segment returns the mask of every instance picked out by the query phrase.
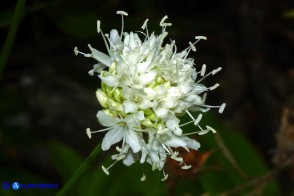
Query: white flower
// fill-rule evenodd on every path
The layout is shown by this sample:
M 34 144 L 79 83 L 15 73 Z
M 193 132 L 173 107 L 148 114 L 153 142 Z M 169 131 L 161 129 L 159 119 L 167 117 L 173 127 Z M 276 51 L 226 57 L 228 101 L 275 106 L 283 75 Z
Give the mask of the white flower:
M 201 112 L 196 119 L 189 111 L 196 111 L 205 112 L 212 108 L 218 108 L 221 114 L 226 104 L 219 106 L 210 106 L 205 104 L 206 92 L 213 90 L 218 87 L 218 83 L 211 87 L 207 87 L 200 83 L 207 76 L 216 74 L 221 68 L 216 69 L 207 74 L 205 63 L 198 72 L 194 66 L 194 60 L 188 57 L 190 51 L 196 51 L 195 44 L 206 37 L 196 35 L 194 43 L 189 42 L 189 47 L 178 53 L 174 40 L 163 46 L 163 40 L 168 34 L 165 28 L 172 23 L 166 23 L 167 15 L 159 22 L 162 29 L 161 35 L 149 34 L 147 27 L 148 18 L 141 28 L 147 32 L 132 33 L 123 32 L 123 25 L 120 33 L 115 29 L 111 30 L 109 34 L 104 34 L 100 27 L 101 23 L 97 20 L 97 29 L 104 39 L 108 54 L 103 53 L 88 45 L 91 53 L 87 54 L 74 49 L 75 54 L 82 54 L 86 57 L 91 57 L 98 61 L 89 72 L 90 76 L 97 73 L 102 82 L 102 88 L 97 90 L 96 95 L 99 102 L 104 109 L 98 112 L 97 117 L 100 124 L 108 128 L 96 131 L 85 130 L 91 139 L 91 133 L 107 131 L 102 143 L 102 150 L 107 150 L 115 144 L 118 152 L 111 157 L 115 162 L 107 168 L 102 167 L 105 173 L 109 174 L 109 168 L 118 161 L 122 160 L 125 165 L 130 165 L 137 161 L 150 163 L 153 169 L 164 170 L 164 165 L 168 155 L 182 165 L 182 169 L 188 169 L 192 167 L 185 164 L 183 159 L 176 150 L 177 146 L 187 150 L 191 149 L 198 150 L 200 143 L 186 136 L 192 133 L 184 134 L 180 124 L 179 114 L 187 113 L 192 120 L 191 122 L 201 130 L 193 133 L 201 135 L 211 131 L 215 133 L 214 129 L 208 125 L 204 130 L 199 124 L 202 116 Z M 123 23 L 123 16 L 127 16 L 127 12 L 119 11 L 117 13 L 122 15 L 122 25 Z M 169 176 L 164 173 L 163 181 Z M 140 180 L 145 180 L 145 176 Z

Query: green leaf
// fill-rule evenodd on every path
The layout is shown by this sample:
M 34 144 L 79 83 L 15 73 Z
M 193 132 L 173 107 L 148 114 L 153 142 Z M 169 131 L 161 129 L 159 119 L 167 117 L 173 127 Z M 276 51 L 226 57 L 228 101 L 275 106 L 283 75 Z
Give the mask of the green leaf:
M 146 164 L 142 166 L 140 163 L 136 163 L 128 167 L 124 165 L 120 162 L 117 162 L 110 170 L 110 174 L 109 176 L 104 173 L 101 168 L 101 164 L 97 163 L 96 167 L 91 169 L 84 177 L 79 184 L 79 189 L 83 189 L 83 195 L 105 195 L 114 196 L 118 195 L 123 196 L 131 195 L 146 196 L 156 196 L 167 195 L 167 189 L 164 182 L 160 181 L 163 176 L 162 172 L 155 171 L 151 171 L 151 166 Z M 143 169 L 146 176 L 145 182 L 139 181 L 143 174 Z M 109 160 L 103 165 L 107 166 L 114 162 Z M 77 187 L 71 192 L 76 192 Z
M 205 192 L 207 192 L 213 195 L 228 191 L 249 181 L 252 179 L 266 175 L 269 170 L 254 147 L 247 138 L 236 131 L 230 130 L 214 117 L 207 112 L 201 122 L 201 125 L 208 125 L 215 128 L 218 132 L 216 133 L 221 137 L 223 142 L 236 162 L 237 164 L 246 175 L 246 177 L 241 174 L 239 170 L 234 167 L 219 147 L 215 138 L 215 135 L 211 132 L 198 138 L 201 145 L 200 151 L 209 151 L 217 149 L 208 160 L 206 167 L 211 166 L 218 168 L 212 171 L 208 171 L 200 175 L 198 179 Z M 277 183 L 273 179 L 264 189 L 264 195 L 270 194 L 279 195 L 279 189 Z M 185 129 L 195 131 L 196 128 L 189 124 Z M 244 193 L 249 190 L 245 190 L 240 193 Z M 187 121 L 188 116 L 184 118 Z
M 49 144 L 49 148 L 51 153 L 52 161 L 56 169 L 60 175 L 64 183 L 72 176 L 82 163 L 83 162 L 83 158 L 71 148 L 63 144 L 56 142 L 50 142 Z M 77 192 L 82 193 L 83 188 L 79 188 L 78 187 Z

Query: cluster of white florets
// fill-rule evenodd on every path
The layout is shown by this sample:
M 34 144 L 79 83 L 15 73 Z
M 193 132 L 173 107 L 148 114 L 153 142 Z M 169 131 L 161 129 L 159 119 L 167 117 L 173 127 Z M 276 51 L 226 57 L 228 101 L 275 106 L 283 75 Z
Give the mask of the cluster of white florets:
M 97 131 L 85 130 L 90 139 L 92 133 L 107 131 L 102 143 L 102 150 L 108 150 L 112 145 L 117 144 L 116 149 L 118 153 L 112 156 L 114 163 L 107 168 L 102 166 L 104 173 L 109 174 L 109 168 L 118 161 L 122 160 L 124 164 L 129 166 L 138 160 L 142 163 L 147 162 L 152 165 L 153 170 L 163 170 L 167 155 L 179 162 L 183 169 L 189 169 L 191 165 L 186 165 L 181 156 L 175 148 L 181 147 L 187 150 L 192 149 L 196 150 L 201 146 L 197 141 L 188 137 L 183 131 L 181 127 L 187 124 L 180 124 L 179 116 L 186 113 L 192 118 L 191 123 L 198 127 L 199 131 L 193 132 L 201 135 L 215 130 L 208 125 L 204 130 L 199 124 L 203 113 L 212 108 L 219 108 L 219 113 L 223 112 L 225 104 L 218 106 L 210 106 L 205 104 L 206 92 L 216 89 L 220 84 L 207 87 L 199 83 L 207 76 L 215 74 L 222 69 L 220 67 L 206 74 L 206 64 L 202 65 L 201 69 L 197 72 L 194 66 L 194 60 L 187 57 L 190 51 L 196 51 L 195 44 L 200 40 L 206 40 L 205 36 L 196 36 L 194 43 L 189 42 L 189 47 L 178 53 L 174 40 L 163 46 L 163 40 L 168 34 L 165 28 L 172 23 L 165 23 L 167 15 L 159 22 L 162 29 L 161 35 L 149 34 L 147 27 L 147 18 L 142 27 L 145 32 L 138 32 L 144 36 L 143 42 L 138 34 L 133 32 L 123 32 L 124 23 L 123 16 L 127 16 L 127 12 L 119 11 L 116 13 L 122 15 L 122 29 L 120 33 L 115 29 L 111 30 L 109 34 L 103 34 L 100 28 L 100 20 L 97 21 L 98 33 L 101 33 L 108 51 L 108 55 L 101 52 L 89 46 L 91 53 L 87 54 L 78 51 L 77 46 L 73 51 L 77 54 L 82 54 L 86 57 L 91 57 L 99 61 L 89 73 L 91 75 L 98 73 L 103 85 L 96 93 L 97 98 L 103 109 L 97 112 L 98 122 L 107 128 Z M 195 119 L 189 111 L 198 111 L 199 115 Z M 169 175 L 164 173 L 163 181 Z

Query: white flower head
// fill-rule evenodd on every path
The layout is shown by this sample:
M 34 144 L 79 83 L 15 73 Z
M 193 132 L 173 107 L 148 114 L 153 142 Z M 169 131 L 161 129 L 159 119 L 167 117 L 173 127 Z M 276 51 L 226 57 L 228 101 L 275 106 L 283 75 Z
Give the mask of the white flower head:
M 112 29 L 109 34 L 103 34 L 101 27 L 101 22 L 97 20 L 97 31 L 101 34 L 106 46 L 108 54 L 103 53 L 88 45 L 91 52 L 89 54 L 81 52 L 75 46 L 74 51 L 76 55 L 81 54 L 85 56 L 94 58 L 97 62 L 89 72 L 90 76 L 97 73 L 102 82 L 102 87 L 96 91 L 97 98 L 103 109 L 97 113 L 98 122 L 107 128 L 96 131 L 86 130 L 88 137 L 92 137 L 91 133 L 107 131 L 102 142 L 102 150 L 107 150 L 115 144 L 118 152 L 111 157 L 115 162 L 107 168 L 101 167 L 108 176 L 110 167 L 118 161 L 122 160 L 125 165 L 130 165 L 137 161 L 149 163 L 154 170 L 164 170 L 164 165 L 168 156 L 182 164 L 182 169 L 189 169 L 191 166 L 185 164 L 183 159 L 175 148 L 181 147 L 187 150 L 191 149 L 198 150 L 200 144 L 195 140 L 188 137 L 183 131 L 181 127 L 189 123 L 193 123 L 201 130 L 193 133 L 200 135 L 216 131 L 208 125 L 204 130 L 199 124 L 203 113 L 212 108 L 219 108 L 219 113 L 223 112 L 225 104 L 218 106 L 205 105 L 206 92 L 216 89 L 219 85 L 218 83 L 208 88 L 201 83 L 203 79 L 220 71 L 220 67 L 206 74 L 206 67 L 205 63 L 197 72 L 194 66 L 194 60 L 187 57 L 191 51 L 196 51 L 195 44 L 201 40 L 206 40 L 205 36 L 196 36 L 194 42 L 188 42 L 190 46 L 178 53 L 174 40 L 163 46 L 163 41 L 168 34 L 166 28 L 172 24 L 165 21 L 169 18 L 165 15 L 160 22 L 163 31 L 158 35 L 154 33 L 149 34 L 147 26 L 148 19 L 146 19 L 141 28 L 146 32 L 124 32 L 124 17 L 129 15 L 123 11 L 118 11 L 122 18 L 122 26 L 120 34 L 116 29 Z M 192 120 L 185 124 L 180 124 L 179 114 L 187 113 Z M 200 113 L 196 119 L 189 111 L 199 111 Z M 167 178 L 168 174 L 164 174 L 163 181 Z M 141 180 L 145 180 L 145 174 Z

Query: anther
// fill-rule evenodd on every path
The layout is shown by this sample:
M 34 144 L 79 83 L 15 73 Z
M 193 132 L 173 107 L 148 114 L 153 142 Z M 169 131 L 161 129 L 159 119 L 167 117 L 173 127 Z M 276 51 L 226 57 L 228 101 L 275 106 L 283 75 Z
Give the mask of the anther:
M 212 71 L 212 75 L 214 75 L 222 69 L 222 67 L 218 67 L 218 68 Z
M 149 19 L 146 19 L 143 24 L 141 28 L 144 30 L 147 26 L 147 23 Z
M 200 113 L 196 119 L 195 121 L 194 119 L 194 124 L 195 126 L 198 125 L 202 118 L 202 114 Z
M 213 90 L 217 88 L 219 85 L 217 82 L 214 86 L 210 87 L 209 86 L 209 90 Z
M 164 21 L 168 18 L 167 14 L 166 16 L 164 16 L 160 22 L 160 26 L 164 26 Z
M 195 36 L 195 39 L 202 40 L 200 39 L 207 40 L 207 37 L 203 36 Z
M 120 10 L 115 13 L 120 14 L 125 16 L 128 16 L 128 13 L 124 11 L 122 11 Z
M 77 47 L 75 47 L 74 50 L 75 55 L 77 56 L 79 52 Z
M 190 41 L 189 44 L 193 52 L 194 51 L 195 53 L 196 49 L 196 48 Z
M 224 110 L 226 106 L 226 103 L 223 103 L 220 107 L 218 111 L 220 113 L 222 113 Z
M 200 75 L 203 76 L 205 75 L 206 69 L 206 64 L 203 64 L 202 66 Z
M 101 31 L 100 27 L 101 23 L 100 20 L 97 20 L 97 32 L 100 33 Z
M 212 131 L 214 133 L 216 133 L 216 130 L 209 126 L 206 126 L 207 130 Z
M 189 165 L 185 165 L 180 168 L 186 170 L 191 168 L 193 166 Z
M 109 175 L 109 173 L 108 169 L 107 169 L 102 165 L 101 167 L 105 174 L 108 175 Z
M 142 181 L 142 182 L 146 180 L 146 175 L 144 173 L 140 180 Z
M 87 136 L 91 139 L 91 132 L 90 128 L 87 128 L 86 131 Z
M 168 174 L 164 175 L 164 176 L 161 180 L 161 181 L 165 181 L 168 177 Z

